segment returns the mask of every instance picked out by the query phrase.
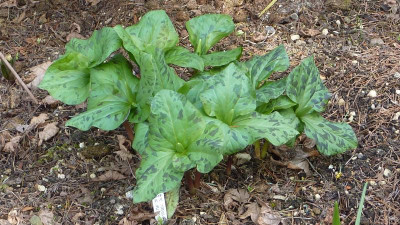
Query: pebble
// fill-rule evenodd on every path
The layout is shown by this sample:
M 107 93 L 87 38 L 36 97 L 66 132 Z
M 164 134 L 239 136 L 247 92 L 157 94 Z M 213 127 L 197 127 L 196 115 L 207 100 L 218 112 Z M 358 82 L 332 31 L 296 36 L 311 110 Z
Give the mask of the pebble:
M 365 156 L 361 153 L 358 153 L 357 157 L 360 159 L 361 159 Z
M 396 121 L 399 120 L 400 114 L 400 112 L 396 112 L 392 119 L 392 120 Z
M 385 175 L 383 176 L 389 177 L 390 176 L 392 172 L 388 169 L 386 168 L 383 173 Z
M 37 187 L 38 191 L 42 192 L 46 192 L 47 188 L 45 186 L 41 185 L 37 185 Z
M 372 40 L 371 38 L 370 44 L 373 45 L 383 45 L 384 43 L 384 41 L 380 38 L 373 38 Z
M 60 179 L 65 179 L 65 174 L 59 174 L 56 176 Z
M 340 100 L 339 98 L 338 105 L 340 106 L 344 106 L 345 104 L 345 100 L 341 98 Z
M 123 205 L 119 204 L 115 205 L 115 207 L 116 211 L 114 213 L 118 215 L 123 215 L 124 213 L 123 209 Z
M 385 185 L 386 183 L 386 181 L 380 181 L 379 184 L 381 185 Z
M 266 26 L 265 29 L 266 35 L 269 37 L 275 34 L 276 32 L 275 28 L 271 26 Z
M 318 194 L 316 194 L 315 197 L 316 201 L 320 200 L 321 198 L 322 197 Z
M 292 13 L 290 16 L 291 19 L 295 21 L 297 21 L 299 18 L 297 13 Z
M 356 60 L 352 60 L 352 64 L 355 65 L 359 64 L 358 63 L 358 61 Z
M 292 41 L 296 41 L 296 40 L 300 39 L 300 36 L 296 34 L 292 35 L 291 34 L 291 39 Z
M 374 181 L 372 180 L 370 181 L 369 182 L 371 186 L 376 186 L 378 184 Z
M 328 169 L 332 170 L 334 167 L 332 164 L 330 165 L 329 165 Z
M 82 148 L 86 147 L 85 146 L 85 143 L 83 142 L 81 143 L 79 143 L 79 147 Z
M 399 95 L 400 95 L 400 90 L 396 90 L 396 94 Z
M 375 104 L 372 104 L 371 107 L 371 109 L 375 109 L 376 108 Z
M 349 122 L 353 122 L 354 118 L 354 116 L 357 114 L 353 111 L 349 113 L 351 114 L 348 115 L 350 115 L 348 119 Z
M 90 178 L 93 179 L 97 178 L 96 177 L 96 174 L 92 173 L 91 175 L 90 173 Z
M 394 75 L 395 78 L 400 78 L 400 73 L 398 72 L 397 71 Z
M 341 21 L 340 20 L 336 20 L 336 23 L 339 27 L 341 25 Z
M 374 98 L 377 97 L 377 92 L 375 90 L 371 90 L 371 92 L 370 90 L 367 96 Z
M 327 30 L 326 28 L 322 30 L 322 34 L 326 36 L 327 34 L 328 36 L 329 31 L 328 33 L 328 28 Z

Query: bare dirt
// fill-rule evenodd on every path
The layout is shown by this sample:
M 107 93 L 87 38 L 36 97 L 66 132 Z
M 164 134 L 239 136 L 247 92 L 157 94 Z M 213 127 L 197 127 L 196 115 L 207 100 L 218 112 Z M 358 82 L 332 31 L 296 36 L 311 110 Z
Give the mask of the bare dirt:
M 190 196 L 184 184 L 181 189 L 179 206 L 169 224 L 254 224 L 255 210 L 269 209 L 267 214 L 282 219 L 282 224 L 331 224 L 334 201 L 339 201 L 342 224 L 354 224 L 363 184 L 369 182 L 361 224 L 400 224 L 400 122 L 393 117 L 400 111 L 400 95 L 395 91 L 400 89 L 400 1 L 328 0 L 279 1 L 263 15 L 259 15 L 269 2 L 261 0 L 173 0 L 169 1 L 87 0 L 42 0 L 38 1 L 18 0 L 0 0 L 0 51 L 5 55 L 20 56 L 13 66 L 27 83 L 33 79 L 29 68 L 58 58 L 63 52 L 65 43 L 73 36 L 89 37 L 93 30 L 120 24 L 127 26 L 137 23 L 143 14 L 152 9 L 166 9 L 181 38 L 181 45 L 189 46 L 188 37 L 184 22 L 192 17 L 206 13 L 226 13 L 232 15 L 236 23 L 236 31 L 243 31 L 242 35 L 232 34 L 214 49 L 229 49 L 239 45 L 244 47 L 243 59 L 266 53 L 280 44 L 284 44 L 294 67 L 305 57 L 314 54 L 322 78 L 333 95 L 324 116 L 330 120 L 348 122 L 356 132 L 359 142 L 359 148 L 334 157 L 315 156 L 307 159 L 310 170 L 308 175 L 302 170 L 292 170 L 283 165 L 290 150 L 275 149 L 275 153 L 281 152 L 282 158 L 274 154 L 262 161 L 253 158 L 241 165 L 236 156 L 231 176 L 225 175 L 226 159 L 210 173 L 203 176 L 201 187 L 195 196 Z M 19 85 L 0 78 L 0 224 L 28 224 L 36 219 L 45 224 L 154 224 L 151 203 L 134 204 L 124 194 L 135 186 L 134 173 L 140 162 L 140 157 L 134 153 L 128 159 L 115 152 L 130 144 L 118 141 L 117 135 L 127 136 L 123 128 L 110 132 L 95 129 L 85 132 L 63 126 L 66 120 L 83 110 L 84 106 L 68 106 L 60 103 L 36 105 Z M 31 119 L 43 113 L 49 117 L 40 123 L 29 126 Z M 33 90 L 34 95 L 41 101 L 48 95 L 45 91 Z M 54 137 L 43 141 L 43 131 L 57 133 Z M 267 35 L 266 26 L 272 26 L 276 31 L 273 35 Z M 252 146 L 243 151 L 253 156 Z M 53 123 L 58 130 L 51 130 L 48 125 Z M 376 90 L 376 97 L 371 97 L 370 90 Z M 292 35 L 299 35 L 299 39 L 292 41 Z M 323 35 L 324 28 L 329 32 Z

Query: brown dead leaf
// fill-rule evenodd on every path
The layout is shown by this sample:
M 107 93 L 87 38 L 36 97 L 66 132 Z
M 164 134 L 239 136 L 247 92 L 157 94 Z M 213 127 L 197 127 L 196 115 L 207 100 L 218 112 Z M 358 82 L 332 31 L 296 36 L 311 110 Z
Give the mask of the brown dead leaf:
M 29 206 L 26 207 L 22 208 L 21 212 L 22 210 L 22 212 L 29 211 L 30 211 L 36 208 Z
M 44 127 L 43 131 L 39 132 L 39 140 L 40 138 L 38 145 L 40 146 L 44 140 L 45 141 L 46 141 L 50 139 L 56 135 L 58 133 L 59 129 L 56 125 L 57 125 L 57 122 L 53 122 L 53 123 L 48 124 Z
M 127 148 L 127 147 L 123 144 L 128 143 L 128 145 L 130 145 L 129 141 L 127 141 L 125 137 L 122 135 L 117 135 L 120 150 L 115 152 L 122 160 L 127 161 L 131 159 L 132 159 L 133 155 Z
M 8 214 L 7 220 L 9 223 L 14 225 L 15 224 L 21 224 L 19 223 L 23 220 L 18 216 L 18 211 L 16 209 L 12 209 L 14 210 L 11 210 Z
M 120 173 L 116 171 L 108 171 L 106 172 L 98 177 L 99 178 L 92 179 L 95 181 L 103 181 L 118 180 L 125 179 L 126 177 Z
M 231 208 L 233 206 L 237 206 L 237 203 L 235 202 L 243 203 L 247 202 L 250 197 L 249 193 L 244 189 L 229 189 L 225 195 L 224 198 L 224 206 L 227 210 Z
M 39 213 L 39 215 L 37 216 L 39 216 L 41 220 L 44 225 L 50 225 L 54 224 L 53 220 L 54 218 L 54 214 L 50 211 L 46 209 L 42 209 Z
M 305 36 L 308 36 L 313 37 L 320 34 L 321 32 L 319 30 L 313 29 L 307 29 L 305 30 L 301 33 Z
M 2 3 L 0 3 L 0 8 L 5 7 L 11 8 L 12 7 L 16 7 L 17 5 L 17 0 L 9 0 Z
M 59 104 L 60 102 L 60 101 L 54 98 L 50 95 L 46 96 L 42 101 L 43 104 L 44 102 L 44 104 L 53 106 Z
M 31 74 L 29 76 L 35 77 L 32 82 L 30 82 L 27 86 L 30 88 L 36 89 L 42 80 L 48 67 L 53 63 L 49 61 L 48 61 L 41 64 L 35 66 L 29 69 L 31 72 Z
M 247 209 L 247 211 L 238 218 L 243 219 L 244 219 L 250 216 L 252 221 L 255 223 L 256 223 L 260 213 L 260 209 L 259 205 L 255 202 L 248 204 L 245 206 Z
M 30 125 L 38 125 L 42 124 L 47 120 L 49 119 L 48 115 L 45 113 L 41 113 L 39 116 L 35 117 L 32 118 L 30 122 Z
M 82 35 L 76 32 L 71 32 L 71 33 L 67 35 L 66 40 L 68 43 L 71 39 L 75 38 L 80 39 L 84 39 L 86 38 Z
M 129 220 L 125 217 L 119 221 L 118 225 L 138 225 L 138 222 Z
M 303 142 L 303 146 L 307 149 L 312 149 L 316 146 L 316 142 L 312 139 L 310 138 L 306 138 Z
M 11 139 L 11 140 L 5 144 L 3 151 L 8 152 L 15 152 L 17 149 L 19 145 L 20 139 L 21 141 L 22 136 L 16 136 L 12 138 Z
M 100 2 L 102 1 L 100 0 L 86 0 L 86 2 L 92 4 L 90 5 L 95 6 Z
M 72 221 L 76 223 L 77 222 L 79 222 L 80 218 L 84 217 L 86 215 L 84 213 L 80 212 L 78 213 L 77 213 L 72 217 Z
M 281 223 L 282 219 L 282 218 L 279 213 L 273 211 L 268 205 L 263 202 L 260 202 L 261 206 L 260 213 L 256 222 L 256 224 L 261 225 L 278 225 Z

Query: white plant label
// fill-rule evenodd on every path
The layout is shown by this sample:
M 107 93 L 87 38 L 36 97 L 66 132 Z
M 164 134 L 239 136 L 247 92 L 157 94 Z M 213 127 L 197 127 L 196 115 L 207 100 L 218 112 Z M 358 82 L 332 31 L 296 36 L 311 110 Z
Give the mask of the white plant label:
M 154 213 L 159 214 L 154 218 L 158 221 L 160 221 L 161 218 L 165 223 L 167 220 L 167 211 L 165 202 L 164 193 L 159 193 L 152 201 L 153 205 L 153 209 Z

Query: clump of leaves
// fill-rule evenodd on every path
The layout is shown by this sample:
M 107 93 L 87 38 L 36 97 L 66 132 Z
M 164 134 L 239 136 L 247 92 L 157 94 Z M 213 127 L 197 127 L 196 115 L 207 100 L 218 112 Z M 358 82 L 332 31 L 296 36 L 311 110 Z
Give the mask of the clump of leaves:
M 312 57 L 307 58 L 286 77 L 275 82 L 268 79 L 272 73 L 286 71 L 289 66 L 289 59 L 282 45 L 264 56 L 256 56 L 245 62 L 238 61 L 242 51 L 241 46 L 232 50 L 219 52 L 209 52 L 216 43 L 234 31 L 234 24 L 230 16 L 214 14 L 199 16 L 188 21 L 186 25 L 193 51 L 177 45 L 179 41 L 178 35 L 166 13 L 162 11 L 151 11 L 142 17 L 139 23 L 125 28 L 119 25 L 112 28 L 107 27 L 93 33 L 88 40 L 73 39 L 66 46 L 66 53 L 51 65 L 39 87 L 48 91 L 55 98 L 67 104 L 78 104 L 87 100 L 87 111 L 80 114 L 67 121 L 66 125 L 85 130 L 95 127 L 105 130 L 114 130 L 127 120 L 135 125 L 135 138 L 132 146 L 142 157 L 142 162 L 136 173 L 137 184 L 133 192 L 134 202 L 150 201 L 159 193 L 179 190 L 182 178 L 185 172 L 193 168 L 202 173 L 208 173 L 222 160 L 224 155 L 232 155 L 262 138 L 274 145 L 292 144 L 296 137 L 303 132 L 316 141 L 319 151 L 326 155 L 333 155 L 357 146 L 357 141 L 351 127 L 346 124 L 329 122 L 319 115 L 324 109 L 330 95 L 320 79 L 317 68 Z M 194 76 L 186 82 L 177 75 L 171 64 L 194 69 Z M 140 69 L 140 74 L 134 74 L 130 61 L 120 54 L 115 54 L 119 50 L 126 51 L 131 59 Z

